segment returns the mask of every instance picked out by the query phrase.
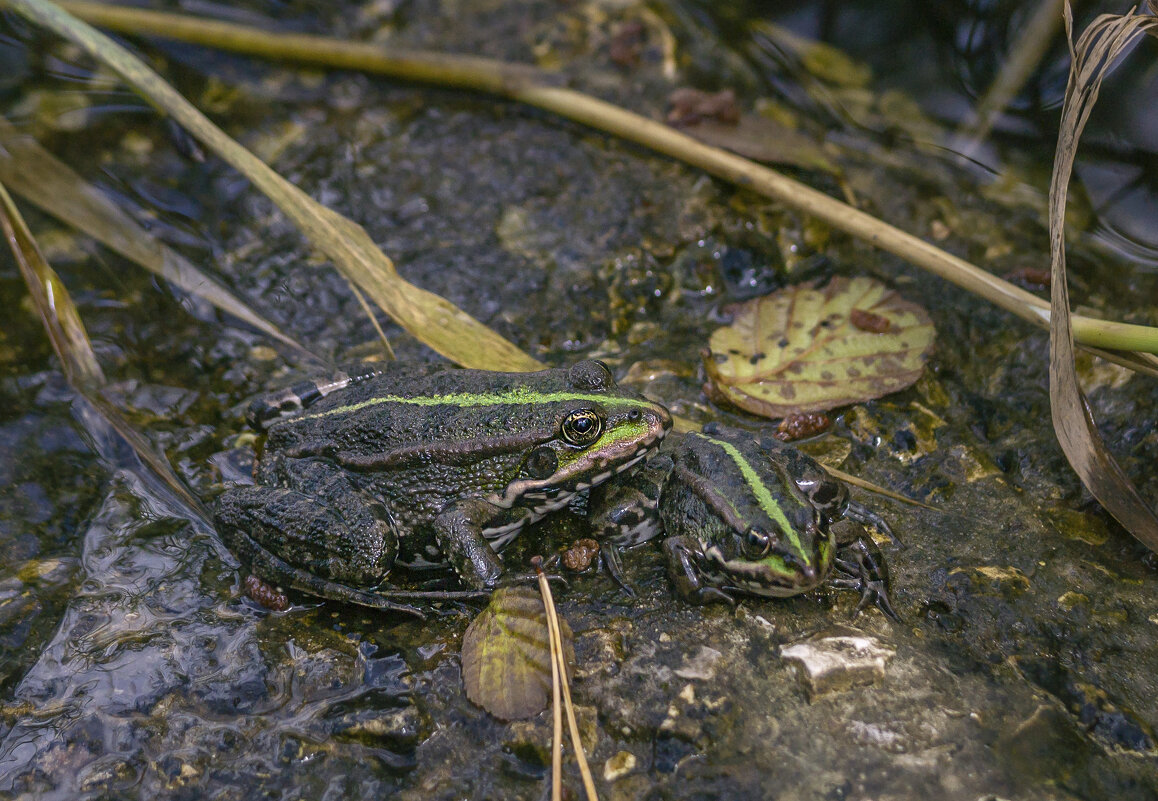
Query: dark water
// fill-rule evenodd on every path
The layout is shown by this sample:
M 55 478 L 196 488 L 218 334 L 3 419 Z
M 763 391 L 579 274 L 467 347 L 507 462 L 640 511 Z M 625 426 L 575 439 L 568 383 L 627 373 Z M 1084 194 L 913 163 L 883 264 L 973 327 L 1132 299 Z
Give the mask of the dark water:
M 929 308 L 940 337 L 928 374 L 913 390 L 844 411 L 830 436 L 852 450 L 844 469 L 943 509 L 941 513 L 869 498 L 910 545 L 889 555 L 900 625 L 872 613 L 854 624 L 896 652 L 881 682 L 809 703 L 779 655 L 780 648 L 847 622 L 855 599 L 833 594 L 697 609 L 672 598 L 656 550 L 628 554 L 634 601 L 601 576 L 578 577 L 560 603 L 577 634 L 579 715 L 604 798 L 1152 798 L 1158 793 L 1153 676 L 1158 675 L 1158 563 L 1099 509 L 1069 471 L 1049 426 L 1044 334 L 890 257 L 814 225 L 792 211 L 545 114 L 474 96 L 344 74 L 319 75 L 164 42 L 134 43 L 177 88 L 307 192 L 364 225 L 408 279 L 453 301 L 539 357 L 559 364 L 593 353 L 624 375 L 659 374 L 639 386 L 694 420 L 759 421 L 712 406 L 699 391 L 698 352 L 730 302 L 795 281 L 869 273 Z M 471 705 L 461 691 L 457 650 L 475 607 L 443 607 L 426 626 L 328 603 L 271 616 L 240 597 L 237 567 L 212 530 L 172 499 L 66 385 L 7 252 L 0 253 L 0 296 L 8 301 L 0 348 L 0 795 L 53 798 L 544 798 L 549 721 L 501 724 Z M 1023 4 L 658 4 L 404 3 L 186 5 L 239 21 L 559 66 L 582 88 L 660 119 L 673 87 L 735 88 L 746 110 L 770 101 L 839 165 L 839 174 L 789 167 L 792 174 L 839 197 L 847 185 L 866 209 L 1000 274 L 1046 265 L 1042 205 L 1065 67 L 1060 41 L 968 161 L 955 131 L 994 76 L 1027 16 Z M 341 277 L 311 258 L 298 233 L 219 161 L 192 162 L 164 123 L 75 52 L 8 15 L 0 19 L 0 105 L 6 118 L 104 190 L 143 224 L 324 358 L 338 362 L 374 352 L 374 331 Z M 216 493 L 250 398 L 313 370 L 252 331 L 27 207 L 29 221 L 79 307 L 119 407 L 201 497 Z M 1070 245 L 1074 301 L 1100 315 L 1158 326 L 1153 41 L 1122 66 L 1097 109 L 1078 171 L 1081 230 Z M 1158 498 L 1155 382 L 1086 360 L 1080 366 L 1101 430 L 1146 498 Z M 766 21 L 830 42 L 869 69 L 855 86 L 817 78 Z M 571 518 L 528 536 L 505 558 L 513 565 L 574 539 L 583 523 Z M 637 62 L 614 63 L 608 45 L 631 22 L 646 30 Z M 383 320 L 403 359 L 434 356 Z M 632 763 L 625 775 L 604 779 L 605 766 Z

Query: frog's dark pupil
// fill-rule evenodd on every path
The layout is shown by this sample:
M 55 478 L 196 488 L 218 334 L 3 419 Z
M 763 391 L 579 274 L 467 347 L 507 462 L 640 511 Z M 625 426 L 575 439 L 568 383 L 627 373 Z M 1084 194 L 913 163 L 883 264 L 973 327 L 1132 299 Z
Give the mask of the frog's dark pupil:
M 594 411 L 587 410 L 573 412 L 563 423 L 562 430 L 564 439 L 572 445 L 581 446 L 587 445 L 597 439 L 601 430 L 601 421 Z

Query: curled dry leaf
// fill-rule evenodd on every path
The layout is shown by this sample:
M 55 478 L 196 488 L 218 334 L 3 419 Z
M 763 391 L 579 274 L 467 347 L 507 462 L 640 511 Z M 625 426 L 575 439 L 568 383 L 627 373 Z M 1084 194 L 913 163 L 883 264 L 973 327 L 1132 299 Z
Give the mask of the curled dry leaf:
M 551 698 L 551 663 L 550 640 L 542 597 L 537 590 L 527 586 L 515 586 L 495 591 L 487 608 L 472 621 L 464 636 L 461 655 L 463 680 L 468 698 L 499 719 L 513 720 L 531 717 L 543 710 Z M 560 631 L 569 666 L 575 662 L 571 628 L 560 617 Z
M 1074 353 L 1074 340 L 1066 274 L 1064 223 L 1068 187 L 1081 134 L 1099 94 L 1103 77 L 1145 31 L 1158 36 L 1158 14 L 1101 15 L 1095 19 L 1076 41 L 1072 43 L 1073 15 L 1067 2 L 1063 11 L 1071 53 L 1071 66 L 1063 106 L 1049 198 L 1049 217 L 1051 264 L 1050 367 L 1050 395 L 1052 420 L 1061 448 L 1085 487 L 1132 535 L 1154 552 L 1158 552 L 1158 513 L 1138 491 L 1105 444 L 1078 381 Z
M 704 360 L 710 383 L 705 389 L 715 398 L 762 416 L 777 417 L 825 410 L 878 397 L 910 386 L 921 374 L 936 333 L 926 311 L 872 278 L 836 278 L 822 289 L 810 284 L 791 286 L 737 306 L 732 324 L 713 333 Z

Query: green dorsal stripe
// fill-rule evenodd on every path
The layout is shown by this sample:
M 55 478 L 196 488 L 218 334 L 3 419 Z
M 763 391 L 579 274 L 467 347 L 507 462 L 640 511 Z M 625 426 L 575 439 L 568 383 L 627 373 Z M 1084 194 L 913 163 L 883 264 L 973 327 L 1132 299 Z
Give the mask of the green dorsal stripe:
M 500 392 L 462 393 L 408 397 L 402 396 L 379 396 L 357 403 L 288 419 L 284 422 L 292 423 L 336 415 L 353 413 L 377 405 L 397 403 L 423 407 L 440 406 L 476 407 L 510 405 L 527 405 L 580 400 L 595 402 L 611 407 L 635 407 L 655 409 L 657 405 L 645 400 L 594 393 L 564 392 L 538 392 L 525 387 L 518 387 Z
M 755 496 L 759 505 L 764 512 L 779 525 L 795 550 L 807 564 L 810 558 L 804 551 L 795 529 L 790 523 L 779 505 L 756 470 L 738 449 L 730 443 L 692 431 L 692 434 L 721 448 L 734 462 L 740 470 L 747 484 Z

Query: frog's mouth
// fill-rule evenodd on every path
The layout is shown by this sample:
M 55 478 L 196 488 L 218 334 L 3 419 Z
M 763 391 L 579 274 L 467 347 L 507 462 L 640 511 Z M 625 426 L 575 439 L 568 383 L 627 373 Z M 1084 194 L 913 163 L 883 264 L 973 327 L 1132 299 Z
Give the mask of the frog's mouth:
M 670 417 L 664 409 L 660 414 L 649 409 L 638 422 L 646 428 L 642 435 L 615 441 L 583 454 L 551 476 L 541 479 L 519 479 L 510 483 L 500 495 L 490 499 L 494 504 L 509 509 L 518 502 L 530 508 L 537 518 L 564 507 L 573 496 L 600 484 L 648 459 L 656 453 L 670 425 Z

